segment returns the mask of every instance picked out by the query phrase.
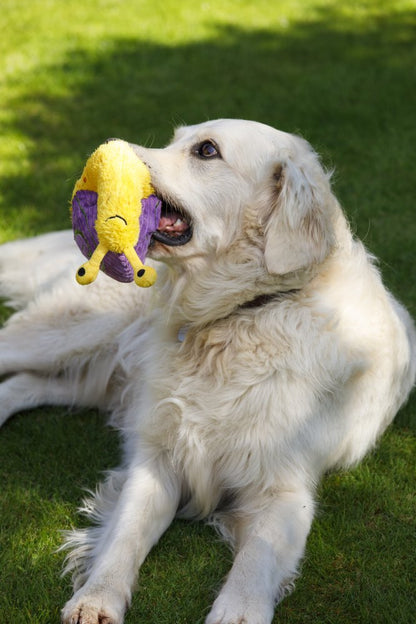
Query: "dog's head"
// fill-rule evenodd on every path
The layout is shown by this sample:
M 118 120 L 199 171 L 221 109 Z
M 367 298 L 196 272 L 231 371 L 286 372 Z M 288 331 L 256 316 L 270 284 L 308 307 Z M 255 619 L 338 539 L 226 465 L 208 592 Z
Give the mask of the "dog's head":
M 217 120 L 198 125 L 179 128 L 170 144 L 161 150 L 133 146 L 150 170 L 155 191 L 163 201 L 162 219 L 151 250 L 152 257 L 174 263 L 186 259 L 190 262 L 198 260 L 198 265 L 224 260 L 240 265 L 255 261 L 267 276 L 281 276 L 307 269 L 312 265 L 318 265 L 328 256 L 334 243 L 333 227 L 335 199 L 330 190 L 329 177 L 320 165 L 317 155 L 303 139 L 255 122 L 236 120 Z

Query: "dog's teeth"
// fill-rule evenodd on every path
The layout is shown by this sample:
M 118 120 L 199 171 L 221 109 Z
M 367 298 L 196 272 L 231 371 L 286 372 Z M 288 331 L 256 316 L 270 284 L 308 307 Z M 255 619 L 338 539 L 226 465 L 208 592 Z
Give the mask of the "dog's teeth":
M 182 225 L 183 221 L 181 218 L 178 218 L 174 224 L 174 226 L 177 226 Z

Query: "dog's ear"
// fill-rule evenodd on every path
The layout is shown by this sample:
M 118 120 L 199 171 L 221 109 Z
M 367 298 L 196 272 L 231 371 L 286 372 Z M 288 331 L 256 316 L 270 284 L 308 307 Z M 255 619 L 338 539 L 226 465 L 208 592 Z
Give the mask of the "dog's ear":
M 328 254 L 333 244 L 334 233 L 330 217 L 330 205 L 334 200 L 330 191 L 328 178 L 321 168 L 315 155 L 310 154 L 309 159 L 301 165 L 296 164 L 289 158 L 278 164 L 274 171 L 272 208 L 267 221 L 265 231 L 265 263 L 269 273 L 281 275 L 303 269 L 323 261 Z

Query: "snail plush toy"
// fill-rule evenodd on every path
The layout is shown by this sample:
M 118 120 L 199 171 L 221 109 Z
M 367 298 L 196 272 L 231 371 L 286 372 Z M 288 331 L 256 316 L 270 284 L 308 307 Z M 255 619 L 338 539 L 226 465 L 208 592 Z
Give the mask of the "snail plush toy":
M 157 277 L 156 272 L 152 267 L 143 264 L 152 235 L 158 227 L 161 214 L 161 202 L 154 193 L 148 168 L 138 157 L 127 142 L 120 140 L 112 140 L 99 146 L 87 161 L 81 177 L 75 184 L 72 199 L 72 222 L 75 240 L 81 251 L 88 259 L 77 271 L 76 278 L 79 284 L 89 284 L 95 280 L 100 268 L 111 277 L 122 282 L 130 282 L 134 280 L 138 286 L 147 287 L 153 285 Z

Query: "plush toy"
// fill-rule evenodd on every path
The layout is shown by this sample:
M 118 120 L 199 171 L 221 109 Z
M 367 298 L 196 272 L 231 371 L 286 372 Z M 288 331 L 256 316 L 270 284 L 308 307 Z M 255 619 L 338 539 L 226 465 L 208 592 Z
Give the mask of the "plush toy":
M 156 271 L 151 267 L 143 264 L 152 234 L 158 227 L 161 210 L 161 202 L 154 194 L 148 168 L 138 157 L 128 143 L 120 140 L 112 140 L 98 147 L 88 160 L 81 176 L 74 188 L 72 199 L 72 221 L 75 240 L 82 252 L 89 260 L 78 269 L 76 279 L 81 284 L 89 284 L 95 280 L 100 268 L 108 275 L 119 281 L 126 282 L 134 281 L 139 286 L 150 287 L 156 280 Z

